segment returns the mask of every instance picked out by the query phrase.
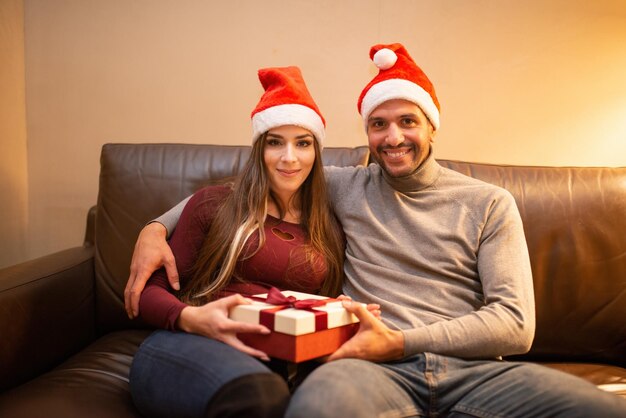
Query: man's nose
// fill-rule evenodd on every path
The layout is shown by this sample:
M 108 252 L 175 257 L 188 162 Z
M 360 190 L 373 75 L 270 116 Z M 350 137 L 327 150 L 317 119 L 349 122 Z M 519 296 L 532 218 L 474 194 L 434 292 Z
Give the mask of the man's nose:
M 396 146 L 402 143 L 404 140 L 404 138 L 401 130 L 396 123 L 391 123 L 389 126 L 386 139 L 386 143 L 391 146 Z

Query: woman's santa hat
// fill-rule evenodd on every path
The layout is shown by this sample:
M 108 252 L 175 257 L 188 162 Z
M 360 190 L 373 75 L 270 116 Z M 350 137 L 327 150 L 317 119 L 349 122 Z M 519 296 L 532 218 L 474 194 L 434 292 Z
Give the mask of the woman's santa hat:
M 285 125 L 295 125 L 309 130 L 321 146 L 325 136 L 325 121 L 306 86 L 299 68 L 294 66 L 284 67 L 266 68 L 258 71 L 258 76 L 265 91 L 256 107 L 251 113 L 254 142 L 264 133 L 273 128 Z
M 440 106 L 432 84 L 426 75 L 416 64 L 403 46 L 398 43 L 387 45 L 380 44 L 373 46 L 370 50 L 370 57 L 379 69 L 379 73 L 363 90 L 358 101 L 358 109 L 366 125 L 371 112 L 384 102 L 394 99 L 403 99 L 414 103 L 419 106 L 432 124 L 436 131 L 439 127 L 439 114 Z

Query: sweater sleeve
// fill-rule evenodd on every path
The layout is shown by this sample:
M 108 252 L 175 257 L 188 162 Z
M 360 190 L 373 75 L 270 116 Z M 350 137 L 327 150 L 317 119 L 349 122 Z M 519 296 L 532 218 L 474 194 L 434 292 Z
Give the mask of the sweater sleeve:
M 480 309 L 450 320 L 436 322 L 426 326 L 404 330 L 406 356 L 422 352 L 431 352 L 465 358 L 490 358 L 523 353 L 529 350 L 534 336 L 535 326 L 534 298 L 532 276 L 528 252 L 521 219 L 513 198 L 510 194 L 506 193 L 505 198 L 494 203 L 481 236 L 478 254 L 478 272 L 484 293 L 484 304 Z
M 169 243 L 175 258 L 180 278 L 181 287 L 185 285 L 191 278 L 191 269 L 203 244 L 216 209 L 216 202 L 222 199 L 224 188 L 207 187 L 197 192 L 192 196 L 179 204 L 183 206 L 178 223 L 171 236 Z M 153 274 L 141 295 L 140 304 L 140 314 L 147 323 L 155 327 L 173 330 L 177 329 L 176 322 L 181 312 L 187 305 L 178 299 L 169 285 L 165 270 L 162 268 Z
M 191 198 L 191 196 L 189 196 L 172 208 L 157 218 L 151 221 L 160 223 L 165 226 L 167 233 L 167 238 L 171 237 L 172 234 L 175 229 L 180 218 L 184 208 Z

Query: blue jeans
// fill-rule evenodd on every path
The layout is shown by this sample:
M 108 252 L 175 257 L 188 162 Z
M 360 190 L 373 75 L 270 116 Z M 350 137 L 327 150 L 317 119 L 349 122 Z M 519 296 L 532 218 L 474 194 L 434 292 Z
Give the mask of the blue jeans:
M 225 344 L 215 340 L 187 333 L 178 333 L 161 330 L 153 333 L 143 342 L 134 357 L 130 372 L 130 390 L 135 405 L 143 415 L 153 417 L 174 417 L 179 418 L 213 416 L 273 416 L 282 415 L 289 399 L 289 392 L 285 380 L 272 371 L 266 364 Z M 245 407 L 250 408 L 248 412 L 240 411 L 239 415 L 229 412 Z M 215 405 L 216 398 L 221 400 L 221 405 Z M 264 413 L 263 408 L 269 408 L 270 412 Z M 232 389 L 230 394 L 225 388 Z M 212 414 L 206 413 L 210 409 Z M 255 412 L 251 415 L 250 410 Z
M 602 391 L 582 379 L 539 365 L 499 361 L 473 361 L 425 353 L 399 361 L 379 364 L 355 359 L 346 359 L 328 363 L 316 369 L 300 386 L 293 395 L 285 417 L 386 417 L 533 417 L 626 417 L 626 401 L 619 397 Z

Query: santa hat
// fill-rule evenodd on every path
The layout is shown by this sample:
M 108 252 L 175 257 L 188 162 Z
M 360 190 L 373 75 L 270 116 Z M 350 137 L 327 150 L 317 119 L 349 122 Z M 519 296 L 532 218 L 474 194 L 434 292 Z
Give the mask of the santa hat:
M 363 90 L 358 101 L 358 109 L 366 125 L 371 112 L 384 102 L 394 99 L 403 99 L 417 104 L 432 124 L 436 131 L 439 127 L 439 114 L 440 106 L 432 84 L 426 75 L 417 65 L 403 46 L 398 43 L 387 45 L 375 45 L 370 50 L 370 57 L 379 69 L 379 73 Z
M 306 86 L 299 68 L 294 66 L 287 67 L 259 69 L 258 75 L 265 92 L 251 114 L 253 133 L 253 142 L 257 140 L 262 134 L 275 127 L 286 125 L 295 125 L 309 130 L 321 146 L 325 136 L 325 121 L 320 111 L 311 96 Z

